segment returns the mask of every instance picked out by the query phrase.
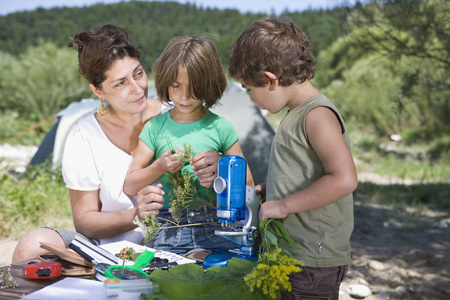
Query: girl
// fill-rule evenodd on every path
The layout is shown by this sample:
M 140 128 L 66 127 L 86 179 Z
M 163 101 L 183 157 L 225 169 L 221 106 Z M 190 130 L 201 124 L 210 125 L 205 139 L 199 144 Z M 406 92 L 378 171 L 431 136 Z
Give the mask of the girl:
M 194 174 L 189 164 L 185 165 L 171 149 L 167 141 L 170 140 L 173 145 L 190 145 L 194 153 L 206 150 L 214 150 L 222 154 L 243 156 L 238 136 L 231 123 L 208 110 L 222 97 L 227 85 L 227 80 L 217 50 L 211 41 L 197 37 L 183 36 L 172 39 L 157 61 L 153 71 L 157 93 L 164 103 L 173 104 L 174 108 L 168 112 L 152 119 L 145 126 L 140 136 L 138 148 L 125 180 L 124 192 L 133 196 L 142 188 L 157 181 L 162 184 L 165 195 L 163 207 L 158 216 L 172 221 L 172 215 L 167 211 L 170 207 L 169 198 L 175 196 L 168 172 L 172 173 L 188 171 L 193 177 Z M 153 241 L 153 247 L 181 254 L 193 248 L 217 249 L 232 248 L 234 244 L 214 234 L 217 226 L 204 225 L 161 230 Z M 187 208 L 182 211 L 181 224 L 206 223 L 217 222 L 215 206 L 207 206 L 204 202 L 214 203 L 216 195 L 212 189 L 201 186 L 199 181 L 195 178 L 194 183 L 198 199 L 188 202 Z M 247 184 L 253 185 L 252 174 L 247 166 Z

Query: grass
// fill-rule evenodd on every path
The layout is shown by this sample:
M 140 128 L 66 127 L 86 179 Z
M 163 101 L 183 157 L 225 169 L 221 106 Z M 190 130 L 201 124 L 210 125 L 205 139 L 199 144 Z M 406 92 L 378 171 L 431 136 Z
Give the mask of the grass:
M 408 179 L 422 183 L 429 183 L 450 182 L 450 136 L 444 136 L 437 138 L 431 142 L 423 142 L 419 140 L 412 142 L 408 141 L 394 142 L 386 138 L 380 138 L 373 134 L 359 131 L 350 132 L 350 137 L 353 145 L 352 152 L 357 162 L 357 166 L 358 172 L 366 172 L 389 176 L 404 179 Z
M 0 210 L 0 236 L 15 239 L 20 238 L 24 233 L 41 226 L 48 226 L 58 228 L 65 228 L 69 229 L 73 228 L 72 221 L 70 203 L 68 195 L 68 191 L 65 187 L 60 170 L 54 170 L 49 167 L 44 166 L 28 170 L 26 174 L 20 179 L 7 173 L 0 178 Z
M 39 145 L 54 123 L 54 122 L 50 117 L 46 122 L 32 123 L 27 118 L 23 118 L 17 111 L 6 111 L 4 112 L 0 112 L 0 145 L 6 143 L 13 145 L 24 145 L 28 146 Z

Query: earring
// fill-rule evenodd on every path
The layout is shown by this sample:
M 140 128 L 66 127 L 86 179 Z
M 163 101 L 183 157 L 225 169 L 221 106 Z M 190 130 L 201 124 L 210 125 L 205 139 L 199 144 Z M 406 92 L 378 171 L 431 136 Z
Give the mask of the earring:
M 107 107 L 103 99 L 101 97 L 100 102 L 101 100 L 101 104 L 98 108 L 97 111 L 98 115 L 101 115 L 99 116 L 104 117 L 107 113 L 108 112 Z

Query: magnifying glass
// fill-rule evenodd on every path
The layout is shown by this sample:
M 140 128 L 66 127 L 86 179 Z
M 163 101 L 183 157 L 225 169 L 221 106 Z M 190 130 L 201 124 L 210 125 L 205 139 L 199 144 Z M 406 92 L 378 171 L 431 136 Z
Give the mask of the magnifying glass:
M 150 275 L 149 275 L 141 269 L 146 266 L 150 262 L 151 262 L 155 255 L 156 254 L 150 251 L 146 250 L 140 254 L 137 258 L 132 266 L 124 265 L 114 265 L 110 266 L 105 270 L 104 275 L 108 278 L 113 278 L 121 280 L 130 280 L 135 279 L 150 278 Z

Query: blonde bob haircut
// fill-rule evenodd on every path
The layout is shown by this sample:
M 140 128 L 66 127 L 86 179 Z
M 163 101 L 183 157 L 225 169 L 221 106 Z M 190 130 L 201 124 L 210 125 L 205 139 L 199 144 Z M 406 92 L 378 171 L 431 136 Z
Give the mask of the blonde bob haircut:
M 202 38 L 194 36 L 180 36 L 172 39 L 166 47 L 156 62 L 152 72 L 157 93 L 161 100 L 165 103 L 170 103 L 168 88 L 177 80 L 179 66 L 182 66 L 187 72 L 189 79 L 189 83 L 190 97 L 203 101 L 206 108 L 212 107 L 222 96 L 227 86 L 227 78 L 218 52 L 212 41 Z

